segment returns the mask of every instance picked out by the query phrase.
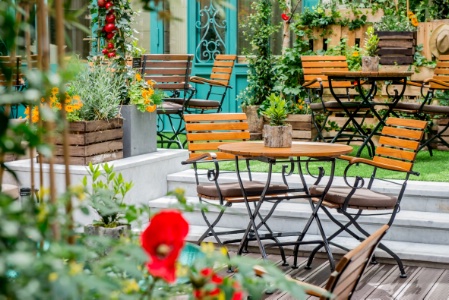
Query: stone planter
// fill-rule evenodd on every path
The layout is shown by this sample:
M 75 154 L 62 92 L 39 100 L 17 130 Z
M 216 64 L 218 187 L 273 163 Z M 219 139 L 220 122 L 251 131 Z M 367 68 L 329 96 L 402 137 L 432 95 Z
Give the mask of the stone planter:
M 262 138 L 262 133 L 264 126 L 264 122 L 263 117 L 258 115 L 257 111 L 259 108 L 259 106 L 253 105 L 249 106 L 246 106 L 242 107 L 242 111 L 246 114 L 249 126 L 250 136 L 251 136 L 250 140 L 261 140 Z
M 124 120 L 123 123 L 123 158 L 150 153 L 157 151 L 157 112 L 140 112 L 135 105 L 122 105 L 121 109 L 121 113 Z
M 291 147 L 292 143 L 292 126 L 290 125 L 282 126 L 278 126 L 264 125 L 264 144 L 266 147 L 279 148 L 286 148 Z
M 99 226 L 95 226 L 90 224 L 91 225 L 88 225 L 84 226 L 84 233 L 88 235 L 103 236 L 110 237 L 108 238 L 118 239 L 123 236 L 129 236 L 130 230 L 131 232 L 131 227 L 129 224 L 125 224 L 112 228 L 108 228 Z
M 124 120 L 117 118 L 109 120 L 83 121 L 73 122 L 69 122 L 69 131 L 68 140 L 69 146 L 70 164 L 75 165 L 87 165 L 90 163 L 95 164 L 109 161 L 119 159 L 123 157 L 123 144 L 122 140 L 123 132 L 122 126 Z M 58 137 L 55 141 L 54 162 L 60 164 L 64 163 L 62 138 Z
M 362 59 L 362 71 L 370 71 L 375 72 L 379 71 L 379 64 L 380 58 L 377 56 L 373 57 L 369 56 L 363 56 Z

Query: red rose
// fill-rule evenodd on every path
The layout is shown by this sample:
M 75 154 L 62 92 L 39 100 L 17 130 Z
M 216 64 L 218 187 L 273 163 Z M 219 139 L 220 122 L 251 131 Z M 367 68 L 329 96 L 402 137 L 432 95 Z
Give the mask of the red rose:
M 175 282 L 175 264 L 180 252 L 184 245 L 184 240 L 188 233 L 189 228 L 188 224 L 179 211 L 171 210 L 166 210 L 160 212 L 153 216 L 148 227 L 144 231 L 141 236 L 141 242 L 142 246 L 149 256 L 151 261 L 147 265 L 148 270 L 151 275 L 162 279 L 170 283 Z
M 283 13 L 282 12 L 281 17 L 284 21 L 288 21 L 290 18 L 287 14 Z

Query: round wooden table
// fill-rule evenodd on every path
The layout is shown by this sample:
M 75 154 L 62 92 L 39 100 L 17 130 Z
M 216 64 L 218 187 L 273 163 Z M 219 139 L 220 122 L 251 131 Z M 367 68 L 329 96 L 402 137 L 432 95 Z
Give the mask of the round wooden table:
M 300 157 L 323 158 L 334 158 L 344 154 L 350 153 L 353 149 L 352 147 L 347 145 L 313 142 L 293 142 L 292 147 L 288 148 L 273 148 L 265 147 L 262 141 L 257 141 L 253 142 L 240 142 L 225 144 L 218 146 L 219 151 L 243 157 L 262 157 L 277 158 Z
M 335 269 L 335 262 L 329 246 L 327 242 L 327 238 L 318 215 L 318 211 L 324 198 L 332 183 L 335 167 L 335 161 L 338 156 L 349 153 L 354 149 L 347 145 L 312 142 L 293 142 L 292 147 L 286 148 L 275 148 L 265 147 L 263 142 L 259 141 L 250 141 L 246 142 L 239 142 L 224 144 L 218 147 L 219 151 L 235 155 L 236 167 L 237 175 L 244 197 L 250 220 L 248 226 L 242 239 L 238 250 L 238 254 L 242 253 L 244 245 L 248 242 L 250 230 L 253 232 L 256 239 L 263 258 L 265 259 L 267 255 L 265 249 L 266 246 L 279 246 L 282 254 L 283 252 L 282 246 L 295 246 L 293 268 L 297 267 L 297 256 L 300 244 L 322 243 L 327 253 L 332 271 Z M 279 202 L 285 200 L 298 199 L 303 198 L 308 199 L 311 206 L 312 212 L 302 231 L 298 232 L 288 232 L 274 233 L 268 226 L 266 222 L 273 212 Z M 249 205 L 240 172 L 238 162 L 241 157 L 264 161 L 269 164 L 266 186 L 254 208 Z M 331 169 L 326 186 L 322 195 L 315 195 L 314 197 L 319 198 L 319 202 L 312 201 L 302 171 L 300 164 L 303 158 L 319 161 L 326 161 L 331 162 Z M 289 172 L 285 177 L 284 170 L 282 174 L 284 183 L 288 186 L 287 190 L 282 190 L 280 195 L 266 197 L 271 181 L 272 171 L 272 167 L 276 162 L 276 160 L 294 162 L 299 163 L 297 168 L 303 188 L 289 188 L 286 177 L 293 173 Z M 321 240 L 313 241 L 302 241 L 314 220 L 316 222 L 320 232 Z M 262 204 L 267 201 L 274 204 L 267 217 L 261 217 L 259 212 Z M 276 237 L 297 236 L 296 242 L 290 242 L 280 243 Z M 256 223 L 257 218 L 261 219 L 262 223 L 270 233 L 262 235 L 258 233 L 258 229 L 262 226 Z M 262 244 L 261 239 L 273 239 L 276 243 L 268 244 Z M 324 175 L 324 171 L 316 179 L 316 183 L 320 182 Z M 303 194 L 299 195 L 292 195 L 299 192 Z M 293 171 L 293 165 L 290 169 Z

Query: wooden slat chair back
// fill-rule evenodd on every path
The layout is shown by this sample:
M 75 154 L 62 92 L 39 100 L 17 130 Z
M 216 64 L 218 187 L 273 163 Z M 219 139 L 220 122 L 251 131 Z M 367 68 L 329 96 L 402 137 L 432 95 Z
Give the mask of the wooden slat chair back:
M 213 110 L 217 113 L 221 111 L 222 105 L 227 93 L 228 89 L 232 88 L 229 84 L 237 55 L 227 55 L 221 54 L 216 56 L 214 62 L 211 73 L 210 78 L 206 78 L 197 76 L 192 76 L 190 79 L 192 83 L 203 84 L 209 85 L 209 91 L 204 99 L 190 99 L 188 103 L 188 107 L 203 112 L 206 110 Z
M 335 269 L 331 274 L 324 288 L 295 279 L 293 279 L 287 275 L 287 279 L 291 280 L 300 286 L 307 295 L 318 297 L 323 300 L 326 299 L 342 300 L 351 299 L 363 274 L 367 267 L 373 254 L 381 240 L 389 229 L 389 225 L 384 225 L 368 237 L 355 248 L 343 256 L 338 263 Z M 254 271 L 257 276 L 264 276 L 267 272 L 262 266 L 255 266 Z
M 315 80 L 315 79 L 320 78 L 323 86 L 323 88 L 328 88 L 329 84 L 327 76 L 323 75 L 323 72 L 330 71 L 348 71 L 348 65 L 345 56 L 301 56 L 301 61 L 303 70 L 304 78 L 304 85 Z M 337 81 L 333 83 L 333 88 L 351 88 L 353 84 L 349 81 Z M 320 88 L 319 82 L 315 82 L 306 86 L 309 88 Z
M 432 79 L 434 79 L 429 82 L 429 87 L 432 89 L 449 90 L 449 55 L 442 55 L 438 57 L 438 59 L 437 64 L 434 71 L 434 75 Z
M 386 124 L 382 130 L 379 142 L 380 146 L 376 147 L 375 155 L 372 161 L 384 164 L 392 168 L 399 168 L 407 171 L 411 171 L 422 139 L 424 134 L 424 130 L 427 126 L 427 122 L 418 120 L 395 118 L 391 117 L 387 119 Z
M 22 60 L 21 57 L 15 57 L 12 61 L 10 56 L 0 56 L 0 62 L 1 66 L 0 71 L 0 86 L 7 86 L 8 84 L 8 77 L 10 77 L 11 83 L 13 86 L 17 86 L 22 84 L 22 75 L 20 69 Z M 7 70 L 11 72 L 10 74 L 5 74 L 6 69 Z
M 383 226 L 372 234 L 357 247 L 346 254 L 338 263 L 335 270 L 331 275 L 326 285 L 326 290 L 333 294 L 335 298 L 331 298 L 337 300 L 350 299 L 358 284 L 377 246 L 389 228 L 388 224 Z M 319 299 L 329 299 L 326 297 L 322 297 Z
M 189 79 L 191 72 L 193 55 L 173 54 L 148 54 L 143 56 L 143 61 L 142 74 L 145 80 L 152 80 L 156 82 L 155 88 L 163 90 L 168 90 L 172 91 L 179 90 L 187 91 L 189 88 Z
M 186 128 L 186 136 L 190 159 L 200 156 L 206 153 L 215 152 L 217 156 L 216 160 L 225 160 L 234 159 L 233 155 L 221 152 L 217 152 L 218 146 L 226 143 L 244 141 L 250 140 L 250 133 L 246 115 L 243 113 L 214 113 L 212 114 L 185 114 L 184 117 Z

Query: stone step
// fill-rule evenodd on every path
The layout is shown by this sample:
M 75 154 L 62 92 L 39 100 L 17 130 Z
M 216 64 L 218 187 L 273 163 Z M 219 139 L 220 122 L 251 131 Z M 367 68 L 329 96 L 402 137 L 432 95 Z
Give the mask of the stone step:
M 402 210 L 396 216 L 394 223 L 388 234 L 384 239 L 391 241 L 432 244 L 444 244 L 449 245 L 449 219 L 446 213 L 422 212 Z M 301 231 L 305 223 L 310 216 L 311 212 L 310 206 L 307 202 L 299 203 L 285 201 L 279 204 L 270 219 L 268 223 L 272 230 L 282 232 Z M 233 205 L 221 220 L 219 226 L 227 228 L 246 228 L 248 222 L 247 209 L 243 203 L 239 203 Z M 379 216 L 360 217 L 359 222 L 368 232 L 373 232 L 381 226 L 389 221 L 389 215 Z M 173 197 L 163 197 L 149 202 L 150 207 L 154 209 L 160 209 L 169 207 L 177 203 Z M 193 212 L 184 214 L 191 225 L 206 226 L 198 207 Z M 330 234 L 338 228 L 328 217 L 324 212 L 320 211 L 319 215 L 325 231 Z M 210 207 L 208 215 L 209 220 L 214 220 L 218 210 L 214 207 Z M 317 235 L 320 234 L 314 221 L 307 234 Z M 267 203 L 262 206 L 261 211 L 262 215 L 266 215 L 273 204 Z M 338 220 L 342 222 L 346 222 L 346 217 L 333 211 L 333 216 Z M 193 204 L 198 203 L 197 197 L 188 197 L 187 201 Z M 341 236 L 349 236 L 342 233 Z
M 445 265 L 449 265 L 449 245 L 404 242 L 392 241 L 385 239 L 382 242 L 394 252 L 397 253 L 402 260 L 405 266 L 414 265 L 424 265 L 427 267 L 434 267 L 441 268 Z M 191 225 L 187 239 L 189 241 L 195 243 L 207 227 L 205 226 Z M 355 239 L 346 237 L 335 238 L 335 242 L 348 248 L 349 249 L 353 249 L 359 244 Z M 384 251 L 377 249 L 375 253 L 378 260 L 386 260 L 390 263 L 395 264 L 395 261 Z M 306 255 L 313 249 L 315 245 L 301 245 L 300 250 Z M 331 247 L 333 254 L 342 254 L 346 253 L 342 249 L 332 246 Z M 257 252 L 259 251 L 255 242 L 250 242 L 251 252 Z M 305 240 L 316 240 L 320 238 L 318 235 L 306 235 Z M 217 230 L 222 230 L 237 229 L 235 228 L 227 228 L 217 227 Z M 235 237 L 232 236 L 226 237 L 228 238 L 223 237 L 223 241 L 225 241 Z M 293 246 L 286 246 L 287 251 L 293 250 Z M 233 244 L 234 250 L 239 245 Z M 214 241 L 210 237 L 208 241 Z M 274 252 L 278 249 L 272 248 Z M 390 233 L 388 231 L 386 238 Z M 399 275 L 399 270 L 397 272 Z
M 401 209 L 409 211 L 430 212 L 449 214 L 449 182 L 426 182 L 409 180 L 404 196 L 401 203 Z M 169 191 L 178 188 L 183 188 L 186 192 L 186 196 L 196 196 L 196 187 L 194 171 L 190 169 L 168 175 L 167 178 Z M 398 195 L 400 186 L 391 182 L 398 182 L 393 180 L 390 182 L 382 182 L 373 189 L 375 190 L 394 195 Z M 294 187 L 301 187 L 300 180 L 298 175 L 292 175 L 288 182 Z M 220 175 L 221 180 L 226 181 L 235 181 L 235 174 L 222 172 Z M 253 173 L 253 180 L 266 181 L 266 173 Z M 333 183 L 334 186 L 346 186 L 342 177 L 335 177 Z M 272 183 L 282 183 L 281 174 L 275 173 L 272 178 Z M 306 183 L 309 185 L 313 184 L 314 180 L 311 176 L 305 176 Z M 208 181 L 203 175 L 202 182 Z

